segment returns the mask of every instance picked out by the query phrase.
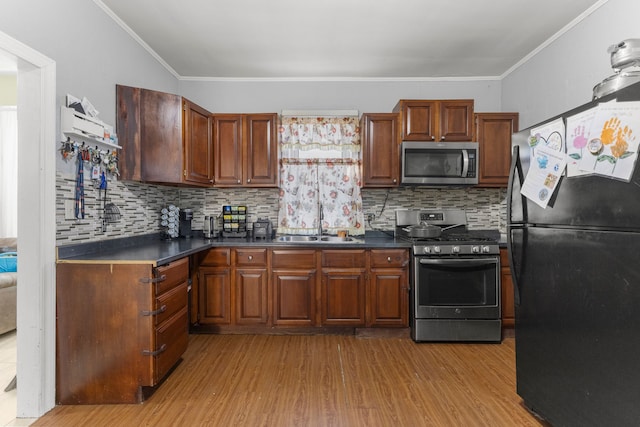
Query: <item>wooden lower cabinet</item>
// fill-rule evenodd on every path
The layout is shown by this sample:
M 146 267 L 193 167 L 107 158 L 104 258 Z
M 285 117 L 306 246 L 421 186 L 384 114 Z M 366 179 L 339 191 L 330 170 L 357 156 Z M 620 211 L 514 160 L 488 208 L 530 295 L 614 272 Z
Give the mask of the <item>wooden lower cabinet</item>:
M 231 267 L 200 267 L 198 275 L 200 290 L 199 318 L 198 321 L 203 324 L 216 324 L 227 325 L 231 324 Z
M 514 290 L 511 271 L 509 262 L 507 249 L 502 248 L 500 251 L 501 271 L 501 287 L 502 309 L 502 324 L 503 328 L 513 328 L 515 325 L 515 313 Z
M 409 249 L 369 249 L 345 248 L 327 249 L 305 248 L 296 249 L 280 248 L 211 248 L 201 261 L 198 268 L 198 325 L 205 325 L 244 328 L 253 327 L 408 327 Z
M 89 404 L 140 403 L 153 390 L 176 364 L 186 349 L 188 342 L 188 323 L 187 312 L 189 260 L 185 258 L 155 269 L 152 264 L 130 263 L 61 263 L 57 265 L 57 276 L 56 404 Z
M 408 267 L 409 263 L 409 251 L 405 249 L 387 249 L 381 250 L 374 249 L 370 250 L 371 268 L 369 283 L 368 313 L 367 326 L 394 327 L 408 327 L 409 287 Z
M 236 302 L 235 307 L 235 324 L 265 324 L 267 321 L 267 290 L 268 276 L 266 267 L 263 269 L 237 269 L 235 281 L 235 298 Z
M 317 253 L 314 249 L 303 250 L 273 249 L 271 258 L 273 299 L 273 324 L 281 326 L 317 326 L 316 311 Z
M 323 325 L 332 326 L 365 326 L 366 276 L 366 250 L 337 249 L 335 250 L 325 250 L 321 251 L 322 263 L 321 306 L 321 321 Z
M 237 325 L 266 324 L 268 320 L 268 284 L 267 249 L 263 248 L 215 248 L 209 250 L 200 263 L 198 268 L 199 298 L 199 308 L 198 323 L 205 325 Z

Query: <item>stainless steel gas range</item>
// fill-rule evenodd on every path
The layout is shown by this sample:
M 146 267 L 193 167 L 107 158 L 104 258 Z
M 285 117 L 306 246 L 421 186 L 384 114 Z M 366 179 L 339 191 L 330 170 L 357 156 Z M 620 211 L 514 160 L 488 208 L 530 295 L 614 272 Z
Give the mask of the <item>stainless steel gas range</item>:
M 396 210 L 395 237 L 412 242 L 410 308 L 411 336 L 414 341 L 445 341 L 500 342 L 502 337 L 501 313 L 500 262 L 498 241 L 481 232 L 468 229 L 465 210 L 443 209 L 439 210 Z M 438 237 L 419 237 L 431 234 L 423 232 L 429 227 L 432 231 L 439 226 Z

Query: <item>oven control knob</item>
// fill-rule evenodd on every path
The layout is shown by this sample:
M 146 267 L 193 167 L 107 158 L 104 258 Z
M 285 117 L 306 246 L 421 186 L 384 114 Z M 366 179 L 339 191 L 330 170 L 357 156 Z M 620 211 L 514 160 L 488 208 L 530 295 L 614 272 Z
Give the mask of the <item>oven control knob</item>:
M 460 252 L 460 247 L 458 246 L 453 246 L 451 250 L 452 253 L 455 254 L 459 254 Z
M 437 254 L 439 254 L 441 252 L 441 248 L 438 246 L 434 246 L 433 248 L 433 252 Z
M 476 254 L 480 252 L 480 247 L 478 246 L 472 246 L 472 250 L 471 248 L 472 253 Z
M 488 246 L 482 246 L 482 253 L 490 253 L 490 247 Z

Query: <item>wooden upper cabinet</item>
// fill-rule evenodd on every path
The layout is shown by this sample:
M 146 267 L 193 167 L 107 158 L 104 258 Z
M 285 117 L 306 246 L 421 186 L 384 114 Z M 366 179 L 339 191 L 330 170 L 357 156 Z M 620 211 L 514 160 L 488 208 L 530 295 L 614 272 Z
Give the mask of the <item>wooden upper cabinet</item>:
M 479 144 L 479 167 L 478 186 L 483 187 L 506 187 L 508 183 L 509 172 L 511 160 L 511 140 L 512 134 L 518 131 L 518 121 L 519 117 L 518 113 L 479 113 L 475 115 L 475 136 Z
M 400 169 L 398 113 L 363 113 L 361 120 L 363 172 L 363 187 L 394 187 L 399 185 L 400 179 Z
M 210 113 L 201 107 L 187 100 L 183 100 L 184 145 L 185 161 L 185 175 L 184 177 L 186 181 L 208 185 L 213 184 L 213 153 L 212 130 Z
M 210 186 L 212 165 L 206 163 L 211 161 L 211 138 L 208 112 L 180 96 L 167 93 L 132 87 L 116 85 L 117 102 L 116 127 L 121 147 L 119 167 L 121 179 L 155 183 Z
M 222 114 L 213 116 L 215 161 L 214 172 L 214 185 L 220 187 L 242 186 L 247 187 L 277 187 L 278 183 L 277 154 L 277 114 L 273 113 L 266 114 Z
M 214 184 L 217 186 L 236 186 L 242 184 L 242 139 L 243 135 L 242 114 L 213 115 L 214 143 Z
M 400 113 L 402 122 L 401 133 L 401 139 L 409 141 L 443 141 L 447 142 L 472 141 L 473 137 L 473 125 L 474 99 L 462 99 L 460 100 L 400 100 L 393 110 Z

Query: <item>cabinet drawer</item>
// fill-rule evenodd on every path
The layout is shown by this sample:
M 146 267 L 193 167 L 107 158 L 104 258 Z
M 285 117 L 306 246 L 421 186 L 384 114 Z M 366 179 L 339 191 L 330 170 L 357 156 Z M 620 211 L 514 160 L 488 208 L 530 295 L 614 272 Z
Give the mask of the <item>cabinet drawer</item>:
M 231 248 L 216 248 L 214 249 L 210 249 L 202 260 L 200 265 L 213 266 L 231 266 Z
M 188 344 L 188 321 L 187 308 L 185 307 L 173 316 L 169 321 L 164 323 L 156 329 L 156 350 L 157 354 L 150 357 L 155 357 L 155 373 L 154 378 L 156 382 L 162 379 L 180 358 L 186 349 Z
M 316 250 L 272 250 L 272 268 L 315 268 L 316 264 Z
M 322 267 L 347 268 L 366 268 L 366 253 L 364 249 L 343 249 L 339 250 L 322 250 Z
M 408 265 L 409 259 L 408 250 L 400 249 L 389 249 L 381 250 L 371 249 L 371 267 L 374 268 L 399 267 L 404 267 Z
M 160 312 L 155 317 L 155 324 L 158 325 L 160 324 L 182 309 L 187 306 L 188 290 L 187 291 L 188 286 L 187 282 L 183 282 L 182 284 L 161 295 L 156 298 L 156 306 L 155 310 Z
M 167 291 L 188 280 L 189 270 L 189 261 L 188 257 L 184 258 L 166 265 L 156 268 L 156 277 L 158 281 L 156 284 L 156 295 L 159 295 Z
M 235 249 L 235 258 L 236 266 L 266 266 L 267 262 L 267 249 Z

